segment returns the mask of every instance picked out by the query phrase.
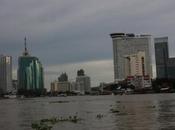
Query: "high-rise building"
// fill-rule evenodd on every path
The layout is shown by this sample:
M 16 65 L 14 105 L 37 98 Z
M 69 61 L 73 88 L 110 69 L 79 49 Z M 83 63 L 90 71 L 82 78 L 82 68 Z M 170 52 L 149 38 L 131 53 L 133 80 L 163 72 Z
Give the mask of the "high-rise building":
M 168 48 L 168 37 L 163 37 L 159 38 L 155 38 L 154 40 L 155 46 L 155 50 L 156 64 L 156 68 L 157 78 L 168 78 L 168 69 L 167 67 L 169 55 Z
M 3 94 L 12 92 L 12 58 L 13 57 L 9 56 L 0 55 L 0 93 L 1 93 Z
M 114 77 L 115 81 L 119 81 L 125 79 L 129 76 L 133 76 L 137 75 L 139 76 L 150 75 L 148 76 L 152 77 L 152 67 L 151 48 L 151 35 L 138 35 L 132 34 L 118 33 L 117 33 L 110 34 L 110 35 L 113 41 L 113 49 L 114 69 Z
M 175 58 L 170 58 L 169 56 L 168 41 L 168 37 L 159 37 L 154 39 L 155 49 L 156 66 L 157 79 L 158 78 L 175 78 Z
M 37 57 L 31 56 L 29 54 L 26 45 L 26 37 L 25 40 L 25 49 L 23 55 L 18 58 L 18 91 L 22 92 L 29 91 L 41 93 L 44 89 L 44 83 L 43 68 L 41 63 Z
M 78 70 L 77 72 L 76 83 L 77 87 L 81 94 L 89 93 L 91 90 L 91 88 L 90 77 L 85 75 L 84 72 L 84 70 L 80 69 L 82 70 Z

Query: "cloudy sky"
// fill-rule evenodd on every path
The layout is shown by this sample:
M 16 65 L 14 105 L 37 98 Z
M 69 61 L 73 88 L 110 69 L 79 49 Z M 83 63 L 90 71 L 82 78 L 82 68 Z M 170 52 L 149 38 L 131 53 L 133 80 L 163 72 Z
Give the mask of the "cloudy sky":
M 17 59 L 22 53 L 23 49 L 24 37 L 27 36 L 28 47 L 31 54 L 38 57 L 41 61 L 45 69 L 45 82 L 47 88 L 49 88 L 49 83 L 53 80 L 57 79 L 58 75 L 63 72 L 67 72 L 71 81 L 75 80 L 77 70 L 81 68 L 85 69 L 85 73 L 91 77 L 92 81 L 92 86 L 98 85 L 98 83 L 103 81 L 108 82 L 113 81 L 112 41 L 108 34 L 115 32 L 132 32 L 138 34 L 142 33 L 151 34 L 155 37 L 160 36 L 169 36 L 169 41 L 170 55 L 175 56 L 174 50 L 175 46 L 175 2 L 174 0 L 0 0 L 0 54 L 13 55 L 13 61 L 14 77 L 16 77 Z

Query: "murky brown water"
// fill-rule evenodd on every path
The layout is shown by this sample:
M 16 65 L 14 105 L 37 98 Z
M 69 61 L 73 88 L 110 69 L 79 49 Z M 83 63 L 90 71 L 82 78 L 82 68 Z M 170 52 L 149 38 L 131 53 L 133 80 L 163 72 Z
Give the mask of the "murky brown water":
M 45 118 L 49 118 L 59 116 L 67 117 L 70 115 L 74 115 L 77 113 L 78 117 L 84 119 L 77 123 L 65 122 L 58 123 L 54 125 L 53 130 L 108 130 L 175 130 L 175 94 L 156 94 L 154 95 L 150 94 L 147 95 L 134 95 L 112 96 L 88 96 L 66 97 L 55 97 L 49 98 L 47 97 L 43 98 L 21 99 L 12 99 L 0 100 L 0 130 L 32 130 L 31 123 L 39 120 Z M 103 118 L 100 119 L 96 118 L 97 114 L 103 114 Z M 111 113 L 110 109 L 115 109 L 120 112 L 115 113 Z M 60 103 L 54 102 L 52 101 L 69 101 Z

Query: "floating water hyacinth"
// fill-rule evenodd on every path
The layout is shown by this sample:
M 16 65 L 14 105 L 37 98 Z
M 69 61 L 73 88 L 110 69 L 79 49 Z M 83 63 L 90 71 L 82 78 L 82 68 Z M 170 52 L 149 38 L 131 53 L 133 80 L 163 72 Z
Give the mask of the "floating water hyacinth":
M 76 123 L 81 120 L 81 119 L 77 117 L 77 115 L 73 116 L 69 116 L 68 118 L 60 117 L 54 117 L 46 119 L 42 119 L 38 122 L 32 123 L 31 127 L 33 128 L 31 129 L 38 130 L 51 130 L 56 123 L 63 122 L 69 122 Z

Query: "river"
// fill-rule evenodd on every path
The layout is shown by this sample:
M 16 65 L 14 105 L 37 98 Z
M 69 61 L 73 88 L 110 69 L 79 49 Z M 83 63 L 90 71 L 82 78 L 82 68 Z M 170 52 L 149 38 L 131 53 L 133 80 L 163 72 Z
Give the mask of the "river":
M 6 99 L 0 100 L 0 130 L 32 130 L 31 124 L 45 118 L 50 118 L 60 116 L 65 117 L 76 115 L 83 120 L 76 123 L 68 122 L 61 122 L 54 124 L 52 130 L 175 130 L 175 94 L 147 94 L 145 95 L 139 95 L 105 96 L 83 96 L 61 97 L 48 97 L 20 99 Z M 103 115 L 102 118 L 97 118 L 97 114 Z M 114 109 L 119 111 L 115 113 L 110 110 Z

